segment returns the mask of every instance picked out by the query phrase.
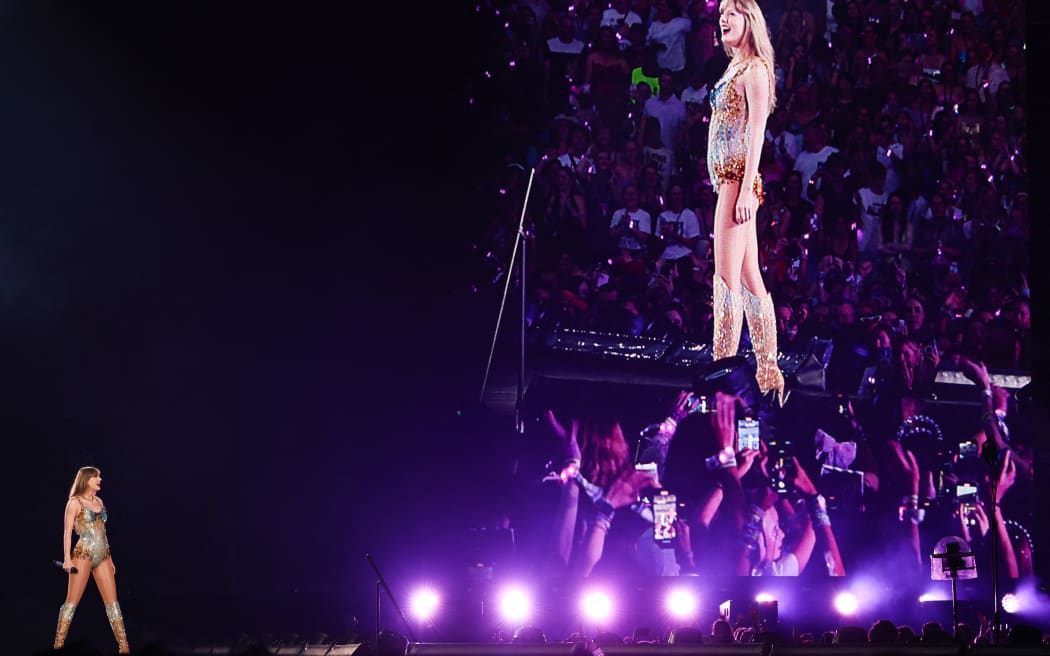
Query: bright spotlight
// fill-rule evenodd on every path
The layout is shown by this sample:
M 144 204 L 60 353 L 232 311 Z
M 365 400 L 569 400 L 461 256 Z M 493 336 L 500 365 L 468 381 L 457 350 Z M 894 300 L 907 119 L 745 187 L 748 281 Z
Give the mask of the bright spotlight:
M 684 619 L 692 617 L 695 613 L 698 605 L 696 597 L 690 591 L 679 589 L 671 592 L 667 599 L 667 610 L 673 616 L 680 619 Z
M 416 591 L 411 595 L 409 604 L 411 614 L 421 621 L 429 621 L 435 614 L 440 601 L 438 595 L 432 590 L 428 588 L 424 588 Z
M 856 596 L 848 592 L 842 592 L 837 595 L 834 600 L 834 604 L 836 611 L 842 615 L 851 615 L 857 611 L 858 607 L 858 602 Z
M 1003 610 L 1009 613 L 1015 613 L 1019 610 L 1021 605 L 1019 597 L 1012 593 L 1007 593 L 1002 597 L 1001 606 Z
M 531 605 L 528 595 L 522 590 L 517 588 L 510 588 L 502 592 L 499 603 L 502 617 L 508 622 L 515 624 L 522 623 L 528 620 L 530 615 Z
M 767 592 L 763 592 L 756 595 L 755 601 L 759 603 L 763 603 L 776 601 L 776 598 L 771 594 Z
M 591 592 L 584 596 L 582 603 L 582 611 L 587 619 L 594 622 L 601 622 L 607 620 L 611 614 L 612 606 L 609 596 L 600 592 Z

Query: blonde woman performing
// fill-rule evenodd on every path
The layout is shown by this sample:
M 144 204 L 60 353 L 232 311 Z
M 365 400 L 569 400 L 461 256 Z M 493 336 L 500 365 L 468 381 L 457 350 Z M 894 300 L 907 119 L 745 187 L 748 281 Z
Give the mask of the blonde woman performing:
M 86 588 L 89 577 L 93 576 L 105 605 L 105 610 L 118 645 L 118 654 L 130 653 L 123 619 L 117 597 L 115 581 L 115 568 L 110 552 L 105 530 L 105 524 L 108 518 L 103 502 L 97 495 L 101 486 L 102 478 L 99 469 L 92 467 L 82 467 L 76 474 L 65 509 L 63 539 L 63 569 L 69 573 L 69 578 L 66 599 L 60 609 L 54 644 L 55 649 L 63 647 L 76 608 Z M 74 548 L 71 544 L 73 531 L 79 536 Z
M 713 356 L 715 360 L 736 355 L 744 316 L 747 320 L 756 359 L 756 378 L 761 392 L 773 393 L 780 406 L 786 401 L 783 376 L 778 367 L 776 325 L 772 298 L 765 288 L 759 266 L 755 214 L 763 199 L 762 183 L 758 168 L 765 136 L 766 122 L 775 105 L 774 54 L 765 19 L 755 0 L 721 0 L 719 24 L 724 47 L 731 60 L 724 75 L 710 94 L 712 110 L 709 132 L 708 173 L 718 195 L 715 211 L 714 260 L 714 319 Z

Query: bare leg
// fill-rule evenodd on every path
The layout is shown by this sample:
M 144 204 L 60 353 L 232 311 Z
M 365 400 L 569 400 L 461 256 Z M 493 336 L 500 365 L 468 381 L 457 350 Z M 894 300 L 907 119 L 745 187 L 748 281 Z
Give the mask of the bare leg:
M 82 597 L 90 576 L 90 562 L 85 559 L 78 559 L 73 561 L 73 567 L 77 568 L 77 573 L 70 573 L 67 586 L 67 598 L 60 608 L 54 641 L 54 648 L 58 649 L 64 646 L 76 608 Z
M 117 598 L 114 568 L 111 559 L 107 557 L 93 572 L 96 584 L 101 594 L 114 636 L 118 644 L 118 653 L 130 653 L 123 618 Z
M 724 183 L 720 186 L 715 211 L 715 234 L 713 251 L 715 263 L 713 282 L 713 303 L 714 321 L 712 345 L 712 355 L 715 360 L 735 356 L 738 350 L 743 318 L 743 300 L 740 292 L 742 260 L 744 256 L 743 226 L 737 225 L 732 218 L 740 183 Z

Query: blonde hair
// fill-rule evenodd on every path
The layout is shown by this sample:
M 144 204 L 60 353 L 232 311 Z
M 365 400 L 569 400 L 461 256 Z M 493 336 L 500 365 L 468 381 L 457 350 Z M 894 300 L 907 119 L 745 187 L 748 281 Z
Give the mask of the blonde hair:
M 769 105 L 769 110 L 771 114 L 776 105 L 776 89 L 774 73 L 775 52 L 772 45 L 768 26 L 757 0 L 720 0 L 724 4 L 732 3 L 738 12 L 745 16 L 746 32 L 754 54 L 766 64 L 770 90 Z M 731 59 L 734 54 L 733 49 L 723 41 L 724 50 Z
M 100 471 L 98 468 L 91 466 L 86 466 L 79 469 L 75 477 L 69 493 L 70 498 L 81 496 L 87 488 L 89 479 L 99 475 Z

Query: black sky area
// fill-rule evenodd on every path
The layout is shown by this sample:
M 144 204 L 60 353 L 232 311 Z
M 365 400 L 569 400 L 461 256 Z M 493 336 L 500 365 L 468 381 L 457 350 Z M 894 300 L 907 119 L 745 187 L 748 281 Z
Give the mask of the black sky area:
M 9 506 L 17 508 L 17 582 L 0 593 L 6 608 L 20 607 L 34 626 L 49 627 L 66 584 L 47 562 L 60 556 L 61 509 L 77 466 L 101 466 L 119 583 L 126 598 L 189 594 L 199 598 L 318 589 L 342 591 L 368 609 L 373 591 L 365 550 L 393 569 L 418 565 L 418 545 L 454 515 L 450 473 L 467 451 L 456 412 L 478 391 L 494 315 L 471 300 L 464 258 L 475 225 L 466 197 L 490 149 L 467 110 L 467 90 L 480 54 L 442 25 L 469 30 L 470 7 L 364 7 L 362 3 L 85 3 L 38 1 L 0 3 L 0 317 L 3 393 L 0 413 L 9 464 Z

